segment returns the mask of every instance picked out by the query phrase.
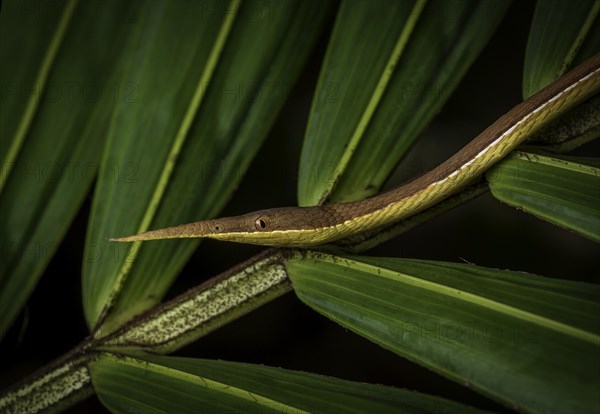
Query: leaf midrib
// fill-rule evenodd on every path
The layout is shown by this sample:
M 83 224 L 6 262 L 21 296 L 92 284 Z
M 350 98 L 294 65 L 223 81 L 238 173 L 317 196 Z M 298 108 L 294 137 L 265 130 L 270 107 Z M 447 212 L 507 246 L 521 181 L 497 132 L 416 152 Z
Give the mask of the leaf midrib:
M 459 289 L 422 279 L 417 277 L 358 261 L 347 259 L 351 261 L 348 265 L 356 269 L 360 269 L 371 274 L 431 291 L 459 300 L 481 306 L 508 316 L 528 322 L 596 345 L 600 345 L 600 336 L 595 334 L 521 309 Z M 322 255 L 321 257 L 323 261 L 336 264 L 334 256 Z
M 201 76 L 196 84 L 195 90 L 178 130 L 158 180 L 157 185 L 138 228 L 137 234 L 148 230 L 162 199 L 175 166 L 179 154 L 188 135 L 189 129 L 206 93 L 207 89 L 203 85 L 207 85 L 213 74 L 237 16 L 241 0 L 231 0 L 228 10 L 235 10 L 235 13 L 226 13 L 216 39 Z M 101 313 L 100 321 L 106 318 L 118 294 L 121 290 L 126 278 L 134 263 L 140 250 L 140 241 L 131 244 L 125 257 L 128 257 L 117 272 L 113 289 Z
M 79 0 L 68 0 L 56 29 L 45 54 L 34 82 L 35 85 L 40 85 L 41 89 L 43 90 L 54 62 L 73 16 Z M 31 125 L 40 101 L 34 95 L 30 95 L 23 115 L 17 126 L 17 130 L 2 165 L 5 170 L 0 176 L 0 193 L 1 193 L 11 171 L 11 167 L 14 163 L 19 153 Z

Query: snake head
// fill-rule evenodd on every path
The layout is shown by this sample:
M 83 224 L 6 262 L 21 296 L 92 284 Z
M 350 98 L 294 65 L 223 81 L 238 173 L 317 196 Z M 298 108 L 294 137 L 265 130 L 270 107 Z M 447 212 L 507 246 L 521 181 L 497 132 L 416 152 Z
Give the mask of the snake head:
M 305 208 L 293 207 L 284 207 L 257 211 L 238 216 L 226 217 L 201 221 L 177 226 L 153 230 L 131 236 L 109 239 L 120 242 L 128 242 L 180 238 L 207 238 L 235 242 L 271 246 L 309 246 L 321 243 L 323 238 L 319 237 L 327 227 L 318 223 L 327 223 L 327 207 L 309 207 Z
M 197 223 L 208 227 L 201 231 L 203 237 L 226 241 L 271 246 L 281 246 L 296 247 L 313 245 L 319 243 L 315 236 L 320 232 L 316 229 L 315 218 L 323 208 L 318 207 L 308 208 L 288 207 L 257 211 L 239 216 L 221 218 Z

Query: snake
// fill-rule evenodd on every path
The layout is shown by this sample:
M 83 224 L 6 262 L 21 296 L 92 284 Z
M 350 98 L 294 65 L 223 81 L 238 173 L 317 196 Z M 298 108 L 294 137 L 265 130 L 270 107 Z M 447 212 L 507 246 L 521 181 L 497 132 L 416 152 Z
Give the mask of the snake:
M 600 88 L 600 54 L 597 54 L 571 70 L 507 112 L 454 155 L 432 170 L 399 187 L 359 201 L 303 207 L 286 207 L 265 209 L 237 216 L 211 219 L 148 231 L 130 236 L 109 239 L 118 242 L 128 242 L 180 238 L 207 238 L 234 242 L 279 247 L 309 247 L 333 242 L 371 230 L 386 227 L 422 211 L 441 201 L 465 186 L 495 164 L 542 127 L 597 93 Z

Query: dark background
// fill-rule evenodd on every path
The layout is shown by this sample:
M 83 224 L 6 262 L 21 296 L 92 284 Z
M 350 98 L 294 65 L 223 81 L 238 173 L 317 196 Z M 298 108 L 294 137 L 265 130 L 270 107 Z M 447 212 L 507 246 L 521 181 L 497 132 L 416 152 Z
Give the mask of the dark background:
M 445 397 L 471 405 L 496 411 L 509 411 L 461 385 L 445 379 L 358 336 L 312 311 L 290 293 L 180 350 L 177 355 L 255 363 L 294 369 L 364 382 L 397 386 Z M 482 266 L 525 271 L 547 276 L 592 282 L 598 273 L 597 247 L 594 243 L 499 203 L 488 194 L 428 222 L 368 252 L 373 255 L 470 262 Z M 533 1 L 518 1 L 513 4 L 500 27 L 457 89 L 387 185 L 393 187 L 409 178 L 435 166 L 457 151 L 501 115 L 521 100 L 521 82 L 526 41 L 534 7 Z M 87 334 L 82 312 L 80 273 L 86 227 L 91 204 L 91 194 L 24 309 L 0 345 L 0 388 L 6 387 L 77 345 Z M 326 30 L 265 143 L 222 215 L 233 215 L 268 207 L 296 204 L 296 182 L 299 154 L 313 94 L 329 35 Z M 202 243 L 168 294 L 169 299 L 261 251 L 261 247 L 230 244 L 208 240 Z M 71 412 L 106 412 L 95 396 L 68 411 Z M 599 155 L 600 147 L 596 141 L 578 150 L 574 154 Z

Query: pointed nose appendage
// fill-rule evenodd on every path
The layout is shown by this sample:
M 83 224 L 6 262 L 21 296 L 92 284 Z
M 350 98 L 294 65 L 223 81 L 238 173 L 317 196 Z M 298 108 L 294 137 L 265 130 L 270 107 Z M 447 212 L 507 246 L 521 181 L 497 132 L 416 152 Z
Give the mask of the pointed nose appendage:
M 207 237 L 213 233 L 210 220 L 191 223 L 177 226 L 148 231 L 130 236 L 109 238 L 109 241 L 122 242 L 129 242 L 155 240 L 182 238 L 196 238 Z

